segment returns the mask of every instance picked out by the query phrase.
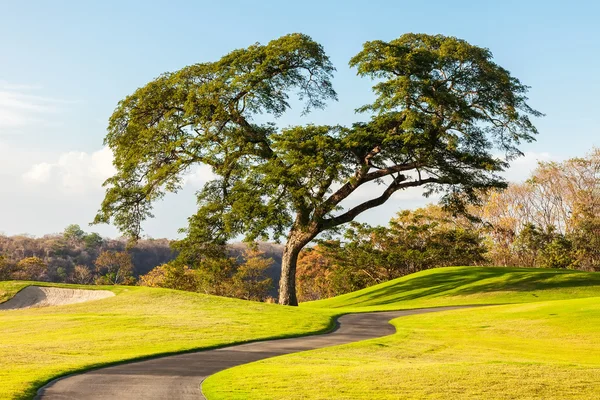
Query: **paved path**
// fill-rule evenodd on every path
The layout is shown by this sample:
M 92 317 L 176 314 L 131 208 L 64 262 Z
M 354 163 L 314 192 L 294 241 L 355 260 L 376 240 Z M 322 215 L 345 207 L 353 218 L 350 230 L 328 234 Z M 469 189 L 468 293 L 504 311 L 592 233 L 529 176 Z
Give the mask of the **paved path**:
M 201 382 L 207 377 L 219 371 L 239 365 L 275 356 L 374 338 L 394 334 L 395 328 L 387 322 L 393 318 L 409 315 L 464 308 L 469 306 L 459 306 L 397 311 L 342 315 L 338 320 L 338 327 L 332 333 L 295 338 L 264 341 L 178 355 L 163 357 L 94 370 L 54 381 L 39 390 L 36 399 L 53 400 L 76 399 L 97 400 L 120 399 L 137 400 L 168 399 L 172 400 L 205 399 L 201 392 Z

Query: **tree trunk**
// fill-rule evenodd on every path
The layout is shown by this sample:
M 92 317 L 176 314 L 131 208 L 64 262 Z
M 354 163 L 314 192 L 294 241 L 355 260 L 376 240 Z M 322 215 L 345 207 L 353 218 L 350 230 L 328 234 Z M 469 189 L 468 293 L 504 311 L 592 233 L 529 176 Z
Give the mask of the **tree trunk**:
M 279 304 L 293 306 L 297 306 L 298 304 L 296 293 L 296 268 L 298 257 L 300 252 L 307 242 L 300 239 L 291 233 L 285 246 L 282 259 L 282 267 L 279 288 Z

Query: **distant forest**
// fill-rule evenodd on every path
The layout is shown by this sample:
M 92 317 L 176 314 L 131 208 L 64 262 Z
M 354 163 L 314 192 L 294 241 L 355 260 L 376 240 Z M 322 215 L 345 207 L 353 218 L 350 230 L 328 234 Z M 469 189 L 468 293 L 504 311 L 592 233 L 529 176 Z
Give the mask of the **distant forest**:
M 156 267 L 170 262 L 176 259 L 178 252 L 171 247 L 172 241 L 168 239 L 141 239 L 132 248 L 127 248 L 127 238 L 113 239 L 105 238 L 96 233 L 86 233 L 77 225 L 70 225 L 62 233 L 45 235 L 41 237 L 35 237 L 27 235 L 18 235 L 12 236 L 0 235 L 0 256 L 5 267 L 4 274 L 0 266 L 0 279 L 21 278 L 54 282 L 85 283 L 79 280 L 77 274 L 83 266 L 89 271 L 91 277 L 96 269 L 96 262 L 102 253 L 116 253 L 125 252 L 130 255 L 132 266 L 132 275 L 136 278 L 146 274 Z M 274 243 L 259 243 L 258 247 L 265 257 L 273 259 L 272 265 L 267 269 L 267 275 L 272 279 L 274 288 L 279 280 L 282 246 Z M 247 247 L 246 243 L 232 243 L 228 247 L 230 257 L 242 258 Z M 22 266 L 38 259 L 37 275 L 19 275 Z M 11 266 L 12 275 L 5 271 Z M 276 291 L 270 290 L 274 295 Z

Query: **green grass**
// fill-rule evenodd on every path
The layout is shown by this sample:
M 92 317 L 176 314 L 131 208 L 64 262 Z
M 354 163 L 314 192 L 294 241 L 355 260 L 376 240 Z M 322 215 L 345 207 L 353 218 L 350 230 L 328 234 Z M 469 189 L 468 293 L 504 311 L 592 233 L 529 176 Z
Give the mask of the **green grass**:
M 208 378 L 203 385 L 203 390 L 209 400 L 230 399 L 424 399 L 588 399 L 597 398 L 600 391 L 600 298 L 573 299 L 450 311 L 399 318 L 393 321 L 398 331 L 393 336 L 341 346 L 273 358 L 223 371 Z
M 467 304 L 527 303 L 463 310 L 400 318 L 393 323 L 399 328 L 395 336 L 350 345 L 279 357 L 230 369 L 210 377 L 202 387 L 211 399 L 353 399 L 392 398 L 561 398 L 590 398 L 599 391 L 600 371 L 600 274 L 558 270 L 458 267 L 429 270 L 336 298 L 303 304 L 300 309 L 171 290 L 136 287 L 86 287 L 113 290 L 117 296 L 101 300 L 65 306 L 0 312 L 0 398 L 31 398 L 37 388 L 55 377 L 93 367 L 147 356 L 207 348 L 260 339 L 298 335 L 329 329 L 332 316 L 352 311 L 356 312 Z M 7 299 L 31 282 L 0 282 L 0 302 Z M 65 287 L 83 287 L 72 285 L 51 285 Z
M 600 392 L 600 274 L 561 270 L 506 268 L 453 267 L 428 270 L 335 298 L 303 304 L 302 309 L 335 309 L 345 312 L 357 312 L 473 304 L 506 304 L 481 308 L 450 311 L 399 318 L 393 321 L 398 330 L 395 336 L 273 358 L 233 368 L 211 376 L 203 384 L 203 390 L 209 400 L 232 399 L 420 399 L 424 398 L 443 399 L 527 399 L 596 398 Z
M 31 398 L 39 386 L 58 376 L 88 368 L 147 356 L 206 348 L 259 339 L 297 335 L 329 329 L 335 311 L 294 308 L 178 291 L 137 287 L 109 287 L 118 295 L 106 299 L 71 305 L 22 310 L 0 311 L 0 399 Z M 30 283 L 14 282 L 0 282 L 0 299 L 5 300 Z M 73 285 L 52 285 L 64 287 L 82 287 Z
M 475 304 L 504 304 L 591 297 L 600 296 L 600 274 L 569 270 L 519 268 L 469 267 L 448 267 L 428 270 L 413 274 L 341 296 L 302 304 L 303 307 L 320 308 L 335 308 L 360 312 Z

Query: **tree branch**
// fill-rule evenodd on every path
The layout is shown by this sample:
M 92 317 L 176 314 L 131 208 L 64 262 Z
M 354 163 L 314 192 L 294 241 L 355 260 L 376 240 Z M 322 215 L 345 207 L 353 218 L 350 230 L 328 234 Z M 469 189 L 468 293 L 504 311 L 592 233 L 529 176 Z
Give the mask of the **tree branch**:
M 386 202 L 391 196 L 395 192 L 401 189 L 420 186 L 429 183 L 438 183 L 441 181 L 436 178 L 429 178 L 402 183 L 407 178 L 401 174 L 399 177 L 395 179 L 393 183 L 388 186 L 381 196 L 367 201 L 359 205 L 336 217 L 324 220 L 324 225 L 325 229 L 332 228 L 351 221 L 357 216 L 363 212 L 375 207 L 379 206 Z
M 406 164 L 400 164 L 377 170 L 370 173 L 363 174 L 362 177 L 357 172 L 357 178 L 354 182 L 352 181 L 347 182 L 334 193 L 323 203 L 322 210 L 322 215 L 324 215 L 332 210 L 337 205 L 363 184 L 398 172 L 408 171 L 420 167 L 420 163 L 413 162 Z

